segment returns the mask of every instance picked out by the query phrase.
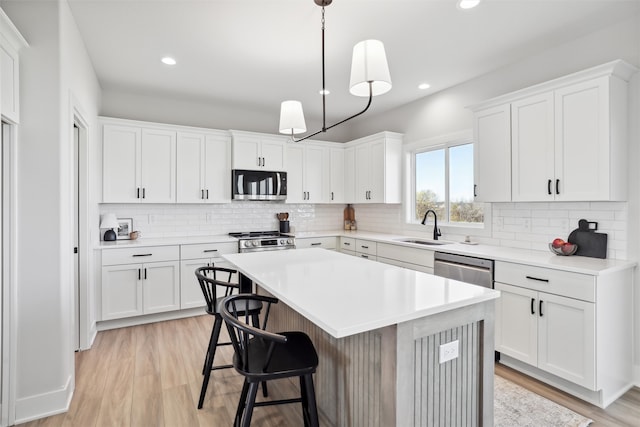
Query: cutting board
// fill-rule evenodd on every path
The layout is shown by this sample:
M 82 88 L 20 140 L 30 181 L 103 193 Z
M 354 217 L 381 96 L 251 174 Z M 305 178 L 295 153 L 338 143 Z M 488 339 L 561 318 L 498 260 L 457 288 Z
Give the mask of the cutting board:
M 607 234 L 594 232 L 597 230 L 597 223 L 581 219 L 578 224 L 578 229 L 574 230 L 569 234 L 568 241 L 577 245 L 578 246 L 575 255 L 588 257 L 601 258 L 606 258 L 607 252 Z

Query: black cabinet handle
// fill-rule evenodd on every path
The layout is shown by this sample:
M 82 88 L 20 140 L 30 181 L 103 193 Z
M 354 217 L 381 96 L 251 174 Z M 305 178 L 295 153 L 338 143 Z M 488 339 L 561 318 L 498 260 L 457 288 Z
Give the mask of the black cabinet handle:
M 548 194 L 550 195 L 552 194 L 551 187 L 552 180 L 550 178 L 548 181 Z
M 366 249 L 368 249 L 370 247 L 362 245 L 361 244 L 361 248 Z
M 534 315 L 535 315 L 534 305 L 535 299 L 533 298 L 531 298 L 531 314 Z
M 473 196 L 476 197 L 477 197 L 477 186 L 478 185 L 474 184 L 473 191 Z
M 147 270 L 148 269 L 144 268 L 144 278 L 146 281 L 147 277 Z
M 334 192 L 331 192 L 331 199 L 333 202 L 334 198 Z
M 344 245 L 349 246 L 350 246 L 350 243 L 348 242 L 343 242 Z
M 541 299 L 539 302 L 539 316 L 542 317 L 543 317 L 542 306 L 543 302 Z
M 315 243 L 311 243 L 311 246 L 319 246 L 323 244 L 321 242 L 317 242 Z
M 142 198 L 145 199 L 146 197 L 146 188 L 143 187 L 142 190 Z
M 528 276 L 524 276 L 528 279 L 537 281 L 544 282 L 548 283 L 550 281 L 547 279 L 543 279 L 530 276 L 526 275 Z
M 209 191 L 207 188 L 206 193 L 206 198 L 208 201 L 209 197 Z
M 218 250 L 216 249 L 210 249 L 202 251 L 205 253 L 214 252 L 218 252 Z
M 138 186 L 137 191 L 136 199 L 137 197 L 139 200 L 140 196 L 140 189 Z
M 146 254 L 137 254 L 131 255 L 134 257 L 143 257 L 152 256 L 152 253 L 148 253 Z
M 556 194 L 559 194 L 559 179 L 556 179 L 555 188 Z
M 141 269 L 138 269 L 138 280 L 141 280 Z
M 361 254 L 361 257 L 367 259 L 368 259 L 368 255 Z
M 201 199 L 204 199 L 204 191 L 205 190 L 201 189 Z

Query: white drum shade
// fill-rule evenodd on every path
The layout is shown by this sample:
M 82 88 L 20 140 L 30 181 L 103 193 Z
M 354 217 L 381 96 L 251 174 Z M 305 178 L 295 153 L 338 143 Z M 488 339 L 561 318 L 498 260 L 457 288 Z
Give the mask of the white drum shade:
M 369 97 L 369 82 L 372 82 L 372 90 L 373 96 L 384 94 L 390 90 L 392 86 L 384 46 L 382 42 L 378 40 L 366 40 L 360 42 L 354 46 L 353 51 L 350 84 L 350 93 L 356 96 Z
M 293 100 L 288 100 L 281 103 L 280 119 L 279 132 L 285 134 L 291 135 L 292 134 L 297 134 L 306 132 L 306 126 L 301 102 Z

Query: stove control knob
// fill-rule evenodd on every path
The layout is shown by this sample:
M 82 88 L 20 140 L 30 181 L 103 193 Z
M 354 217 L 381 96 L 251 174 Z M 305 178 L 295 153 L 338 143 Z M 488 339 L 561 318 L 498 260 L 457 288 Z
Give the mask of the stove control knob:
M 245 241 L 244 244 L 245 247 L 247 247 L 251 246 L 251 242 L 249 241 Z
M 284 239 L 281 239 L 280 241 L 280 245 L 284 245 L 285 243 Z
M 257 247 L 259 243 L 257 240 L 255 240 L 251 242 L 254 247 Z
M 293 244 L 293 239 L 289 238 L 288 240 L 287 238 L 287 244 Z

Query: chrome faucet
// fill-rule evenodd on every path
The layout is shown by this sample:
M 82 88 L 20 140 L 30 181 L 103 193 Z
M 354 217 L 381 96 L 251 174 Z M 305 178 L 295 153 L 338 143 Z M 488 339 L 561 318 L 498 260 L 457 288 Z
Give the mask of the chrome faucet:
M 441 233 L 437 226 L 437 216 L 435 211 L 430 209 L 428 210 L 427 210 L 421 223 L 423 225 L 425 225 L 426 220 L 429 213 L 433 213 L 434 219 L 433 240 L 438 240 L 438 237 L 441 236 Z

